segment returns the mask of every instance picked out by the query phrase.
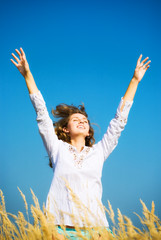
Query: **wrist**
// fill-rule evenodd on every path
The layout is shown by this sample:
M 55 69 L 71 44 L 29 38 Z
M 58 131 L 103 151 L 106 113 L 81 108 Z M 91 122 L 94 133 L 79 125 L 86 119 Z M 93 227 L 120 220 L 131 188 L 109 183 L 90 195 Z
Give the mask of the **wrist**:
M 24 74 L 24 78 L 26 79 L 30 78 L 32 74 L 31 73 L 29 68 L 28 70 L 26 70 Z
M 138 85 L 139 83 L 139 81 L 133 76 L 132 80 L 131 80 L 134 84 Z

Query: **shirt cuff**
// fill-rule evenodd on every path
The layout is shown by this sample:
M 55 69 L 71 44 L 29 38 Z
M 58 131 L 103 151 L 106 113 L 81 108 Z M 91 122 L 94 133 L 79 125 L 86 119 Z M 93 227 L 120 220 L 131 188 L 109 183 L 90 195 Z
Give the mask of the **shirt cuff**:
M 40 91 L 36 92 L 38 93 L 29 94 L 29 96 L 33 105 L 34 108 L 36 112 L 37 112 L 43 108 L 46 104 Z
M 121 100 L 117 109 L 117 113 L 116 114 L 121 117 L 125 119 L 127 119 L 127 118 L 129 114 L 129 112 L 133 104 L 133 101 L 129 101 L 129 100 L 126 101 L 122 111 L 121 112 L 121 107 L 123 103 L 123 97 L 121 97 Z

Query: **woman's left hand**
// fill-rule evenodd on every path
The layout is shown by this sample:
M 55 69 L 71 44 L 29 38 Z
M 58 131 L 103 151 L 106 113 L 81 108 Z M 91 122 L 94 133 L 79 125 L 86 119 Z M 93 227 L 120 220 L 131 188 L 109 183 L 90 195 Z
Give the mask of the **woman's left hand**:
M 151 61 L 149 60 L 148 62 L 149 57 L 146 57 L 141 63 L 142 53 L 138 59 L 136 67 L 134 73 L 133 78 L 138 82 L 140 82 L 142 79 L 145 73 L 150 66 L 149 64 Z

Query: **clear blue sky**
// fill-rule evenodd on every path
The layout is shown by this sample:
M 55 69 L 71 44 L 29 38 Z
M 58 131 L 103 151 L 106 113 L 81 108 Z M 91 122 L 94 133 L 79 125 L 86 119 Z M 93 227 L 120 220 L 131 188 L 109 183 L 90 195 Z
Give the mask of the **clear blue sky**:
M 111 201 L 115 214 L 119 208 L 123 214 L 131 218 L 134 224 L 138 225 L 138 219 L 132 212 L 141 213 L 142 207 L 138 199 L 142 199 L 149 209 L 153 200 L 156 205 L 156 213 L 161 219 L 161 142 L 160 138 L 161 132 L 161 16 L 161 2 L 156 0 L 146 1 L 61 1 L 43 1 L 5 1 L 1 3 L 0 12 L 1 35 L 0 42 L 1 53 L 0 64 L 0 99 L 1 113 L 0 124 L 1 128 L 0 149 L 0 187 L 3 191 L 5 196 L 7 211 L 14 213 L 18 211 L 24 211 L 24 203 L 17 189 L 17 185 L 26 196 L 27 202 L 32 203 L 30 188 L 32 188 L 39 200 L 41 206 L 45 202 L 52 178 L 52 171 L 48 166 L 48 157 L 37 129 L 36 115 L 30 101 L 25 81 L 16 68 L 10 61 L 11 55 L 15 48 L 23 48 L 26 54 L 32 72 L 38 87 L 43 94 L 49 113 L 58 103 L 77 104 L 84 102 L 91 121 L 100 125 L 100 129 L 95 127 L 96 142 L 101 139 L 110 121 L 114 115 L 121 98 L 124 94 L 132 77 L 138 56 L 142 53 L 144 57 L 148 56 L 151 60 L 151 65 L 138 87 L 125 129 L 121 136 L 117 147 L 105 162 L 102 179 L 103 187 L 103 202 L 107 207 L 107 200 Z

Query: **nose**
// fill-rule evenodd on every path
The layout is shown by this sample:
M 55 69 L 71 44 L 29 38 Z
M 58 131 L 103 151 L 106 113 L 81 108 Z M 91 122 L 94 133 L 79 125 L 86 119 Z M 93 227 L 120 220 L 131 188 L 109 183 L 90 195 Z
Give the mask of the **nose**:
M 85 122 L 81 119 L 79 119 L 79 123 L 83 123 Z

